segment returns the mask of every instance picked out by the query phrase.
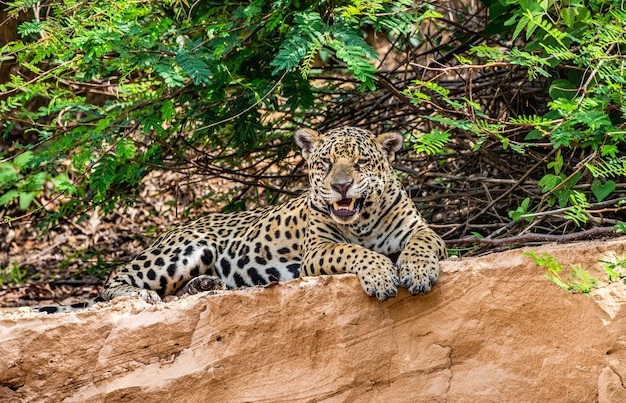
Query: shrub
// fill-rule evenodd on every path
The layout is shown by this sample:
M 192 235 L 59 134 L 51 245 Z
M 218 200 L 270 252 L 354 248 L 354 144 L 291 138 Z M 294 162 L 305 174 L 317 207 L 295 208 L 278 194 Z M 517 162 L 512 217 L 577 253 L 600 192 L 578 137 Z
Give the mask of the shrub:
M 313 87 L 309 79 L 317 58 L 332 59 L 328 64 L 355 80 L 340 95 L 376 88 L 375 50 L 364 39 L 361 29 L 374 29 L 409 36 L 415 29 L 415 24 L 426 17 L 408 1 L 343 2 L 339 7 L 328 3 L 292 1 L 158 2 L 95 1 L 91 2 L 62 1 L 42 5 L 25 0 L 8 3 L 10 17 L 34 9 L 35 19 L 21 23 L 18 30 L 22 39 L 5 44 L 0 50 L 0 61 L 17 63 L 19 70 L 0 86 L 0 117 L 5 140 L 17 132 L 26 132 L 34 141 L 16 142 L 0 167 L 0 206 L 18 202 L 22 210 L 38 211 L 37 196 L 47 180 L 60 202 L 53 212 L 40 216 L 47 227 L 99 205 L 105 214 L 117 207 L 132 203 L 139 183 L 153 169 L 201 172 L 208 177 L 223 177 L 280 191 L 295 167 L 282 161 L 291 149 L 291 132 L 298 126 L 315 124 L 305 119 L 307 111 L 328 109 L 333 97 L 317 97 L 313 92 L 328 90 L 328 85 Z M 268 166 L 278 166 L 278 174 L 267 174 Z
M 625 228 L 619 218 L 626 206 L 620 179 L 626 174 L 624 64 L 626 14 L 618 1 L 580 0 L 496 0 L 449 2 L 444 6 L 434 1 L 349 0 L 336 2 L 280 1 L 133 2 L 111 1 L 41 3 L 24 0 L 8 3 L 10 16 L 32 11 L 35 17 L 19 25 L 20 38 L 0 47 L 0 67 L 16 64 L 10 79 L 0 85 L 0 116 L 5 143 L 13 140 L 0 165 L 0 205 L 21 207 L 47 227 L 97 206 L 105 213 L 134 202 L 139 183 L 152 170 L 170 170 L 238 181 L 243 185 L 225 209 L 245 208 L 249 188 L 264 187 L 270 204 L 302 177 L 298 161 L 290 158 L 292 129 L 302 125 L 323 129 L 343 124 L 359 125 L 376 131 L 401 130 L 412 143 L 416 154 L 402 154 L 397 162 L 411 193 L 424 214 L 448 239 L 481 232 L 486 240 L 530 231 L 562 234 L 602 223 Z M 57 203 L 44 212 L 39 195 L 50 188 Z

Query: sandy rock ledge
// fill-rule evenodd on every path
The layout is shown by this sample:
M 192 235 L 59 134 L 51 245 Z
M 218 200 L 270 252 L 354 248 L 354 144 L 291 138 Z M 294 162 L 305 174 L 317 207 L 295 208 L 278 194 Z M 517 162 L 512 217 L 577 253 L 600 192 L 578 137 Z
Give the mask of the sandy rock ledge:
M 366 297 L 353 275 L 300 279 L 267 288 L 232 291 L 217 295 L 199 295 L 153 307 L 133 299 L 120 299 L 99 309 L 53 316 L 25 311 L 0 313 L 0 402 L 97 402 L 286 401 L 537 402 L 626 402 L 626 288 L 622 282 L 602 286 L 593 297 L 568 294 L 542 276 L 545 272 L 516 250 L 479 258 L 445 261 L 441 281 L 429 296 L 413 297 L 404 292 L 385 303 Z M 613 241 L 536 248 L 537 252 L 548 251 L 562 263 L 579 263 L 598 278 L 606 279 L 598 260 L 626 253 L 626 238 Z

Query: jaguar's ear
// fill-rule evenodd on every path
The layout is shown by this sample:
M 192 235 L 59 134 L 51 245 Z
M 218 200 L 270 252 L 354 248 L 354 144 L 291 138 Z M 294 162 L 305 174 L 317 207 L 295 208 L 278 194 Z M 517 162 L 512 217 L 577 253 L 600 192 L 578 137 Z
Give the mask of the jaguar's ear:
M 384 133 L 376 137 L 376 141 L 381 145 L 383 149 L 386 153 L 387 157 L 390 162 L 394 160 L 395 153 L 402 148 L 404 141 L 402 135 L 396 132 L 390 132 L 388 133 Z
M 308 160 L 309 157 L 312 151 L 319 140 L 319 133 L 311 129 L 307 128 L 301 128 L 296 131 L 294 135 L 295 141 L 299 148 L 301 148 L 303 157 Z

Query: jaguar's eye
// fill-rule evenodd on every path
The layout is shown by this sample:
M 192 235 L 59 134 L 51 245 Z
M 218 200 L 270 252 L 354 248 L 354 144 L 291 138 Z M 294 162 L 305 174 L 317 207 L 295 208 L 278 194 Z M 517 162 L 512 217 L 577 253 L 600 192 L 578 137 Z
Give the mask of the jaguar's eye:
M 365 158 L 359 158 L 355 165 L 357 166 L 355 167 L 363 167 L 368 165 L 370 161 L 369 159 Z
M 322 157 L 321 160 L 325 168 L 325 169 L 329 170 L 332 165 L 332 162 L 330 158 L 328 157 Z

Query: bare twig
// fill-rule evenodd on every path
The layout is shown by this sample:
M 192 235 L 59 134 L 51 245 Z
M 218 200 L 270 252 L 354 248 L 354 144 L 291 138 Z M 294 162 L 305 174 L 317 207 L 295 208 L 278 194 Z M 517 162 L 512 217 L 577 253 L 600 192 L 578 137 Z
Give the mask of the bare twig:
M 548 234 L 525 234 L 506 238 L 494 239 L 470 237 L 470 236 L 458 239 L 445 240 L 448 247 L 454 246 L 458 247 L 460 246 L 480 244 L 494 246 L 517 245 L 530 242 L 557 242 L 561 243 L 584 239 L 588 239 L 603 235 L 615 235 L 617 230 L 613 227 L 595 227 L 589 230 L 560 235 Z

